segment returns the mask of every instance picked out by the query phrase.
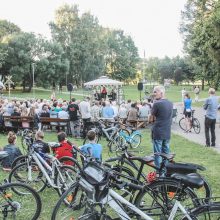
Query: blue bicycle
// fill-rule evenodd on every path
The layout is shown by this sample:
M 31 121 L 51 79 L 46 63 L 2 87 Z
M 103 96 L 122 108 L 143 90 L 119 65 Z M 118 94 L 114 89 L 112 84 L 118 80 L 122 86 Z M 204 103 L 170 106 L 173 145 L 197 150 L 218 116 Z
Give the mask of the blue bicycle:
M 120 130 L 119 132 L 119 136 L 124 139 L 126 143 L 130 145 L 131 148 L 135 148 L 134 149 L 139 147 L 142 139 L 142 135 L 140 131 L 135 129 L 132 129 L 130 134 L 124 131 L 125 130 Z

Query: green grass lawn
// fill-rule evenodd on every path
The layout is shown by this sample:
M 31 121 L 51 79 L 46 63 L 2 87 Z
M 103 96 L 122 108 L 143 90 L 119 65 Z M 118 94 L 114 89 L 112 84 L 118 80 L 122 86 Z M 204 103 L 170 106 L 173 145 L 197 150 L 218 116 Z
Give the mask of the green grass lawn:
M 179 86 L 172 85 L 171 87 L 166 90 L 166 97 L 173 102 L 180 102 L 182 97 L 181 96 L 181 91 L 183 87 L 185 87 L 186 91 L 190 94 L 191 98 L 194 99 L 194 94 L 192 90 L 192 86 Z M 123 88 L 125 96 L 125 100 L 132 99 L 130 100 L 134 101 L 140 100 L 140 93 L 137 89 L 137 85 L 125 85 L 127 86 L 123 86 Z M 39 89 L 35 89 L 35 97 L 40 98 L 46 99 L 50 99 L 51 95 L 51 91 L 45 90 L 41 88 L 37 88 Z M 33 92 L 29 93 L 22 93 L 21 90 L 17 90 L 13 91 L 12 89 L 11 93 L 11 97 L 24 98 L 33 98 L 34 96 Z M 80 89 L 78 89 L 72 93 L 72 97 L 74 97 L 77 99 L 82 100 L 83 96 L 88 96 L 91 92 L 92 91 L 87 91 Z M 68 100 L 69 100 L 70 96 L 70 94 L 65 92 L 62 93 L 56 92 L 56 98 L 62 98 Z M 204 91 L 201 91 L 199 98 L 207 98 L 208 96 L 208 87 L 206 87 Z M 141 92 L 141 97 L 144 98 L 145 96 L 144 91 Z M 4 92 L 4 96 L 8 96 L 8 92 Z M 147 88 L 150 93 L 151 91 L 149 87 L 148 86 Z M 217 95 L 220 95 L 219 91 L 218 93 L 217 91 Z M 77 94 L 82 94 L 80 95 Z
M 171 151 L 176 154 L 175 160 L 179 162 L 185 162 L 196 163 L 202 165 L 206 167 L 206 171 L 201 172 L 202 175 L 205 176 L 208 181 L 212 187 L 214 197 L 220 195 L 220 189 L 219 185 L 220 179 L 219 173 L 220 167 L 220 154 L 216 153 L 213 149 L 205 148 L 198 144 L 189 141 L 177 135 L 172 134 L 171 143 Z M 50 188 L 48 188 L 40 194 L 43 204 L 43 208 L 40 220 L 45 220 L 49 219 L 53 208 L 58 198 L 56 191 Z M 143 147 L 144 152 L 141 154 L 142 156 L 152 154 L 152 147 L 150 139 L 150 135 L 149 130 L 142 130 L 143 137 L 141 146 Z M 55 132 L 47 132 L 45 136 L 45 141 L 57 141 Z M 103 139 L 101 142 L 103 146 L 103 159 L 109 158 L 108 149 L 106 145 L 106 141 Z M 6 136 L 1 134 L 0 139 L 1 147 L 3 147 L 7 142 Z M 0 179 L 1 181 L 8 176 L 8 173 L 2 171 L 0 175 Z M 75 143 L 79 146 L 82 144 L 82 140 L 77 140 L 70 138 L 71 141 Z M 21 145 L 20 141 L 20 137 L 18 137 L 17 144 L 20 148 Z M 146 167 L 146 174 L 151 170 Z

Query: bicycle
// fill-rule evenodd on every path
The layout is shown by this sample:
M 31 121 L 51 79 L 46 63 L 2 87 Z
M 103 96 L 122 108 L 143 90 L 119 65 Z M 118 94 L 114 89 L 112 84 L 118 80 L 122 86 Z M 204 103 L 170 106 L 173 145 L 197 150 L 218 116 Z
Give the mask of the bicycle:
M 4 183 L 0 185 L 0 219 L 7 220 L 17 220 L 15 219 L 22 220 L 37 220 L 40 215 L 42 207 L 42 205 L 40 197 L 37 192 L 30 187 L 25 184 L 21 183 L 7 183 L 7 181 L 4 182 Z M 0 154 L 0 161 L 4 158 L 8 156 L 7 152 L 1 151 Z
M 11 171 L 9 175 L 9 182 L 13 182 L 11 181 L 26 183 L 30 185 L 38 192 L 43 191 L 47 186 L 56 189 L 59 195 L 60 195 L 75 181 L 76 169 L 72 166 L 67 165 L 63 165 L 56 157 L 36 151 L 37 146 L 34 147 L 33 144 L 29 150 L 29 154 L 19 158 L 26 161 L 22 163 L 18 163 Z M 52 143 L 48 143 L 51 148 L 55 148 L 60 146 L 60 144 L 51 142 Z M 72 160 L 71 158 L 67 157 L 68 158 Z
M 104 136 L 108 142 L 107 146 L 109 147 L 109 151 L 112 152 L 116 151 L 119 147 L 119 145 L 124 144 L 125 144 L 125 139 L 120 136 L 119 133 L 122 129 L 121 129 L 119 124 L 115 124 L 115 122 L 111 122 L 114 126 L 107 127 L 104 123 L 103 119 L 99 119 L 98 121 L 94 123 L 90 123 L 90 129 L 94 130 L 96 133 L 96 137 L 97 137 L 96 141 L 97 143 L 101 140 L 101 136 Z M 86 137 L 83 142 L 83 144 L 87 143 L 88 141 L 87 137 Z M 128 131 L 124 129 L 125 130 L 123 131 L 128 133 Z
M 115 219 L 129 220 L 134 218 L 139 219 L 153 220 L 151 210 L 146 208 L 146 206 L 143 207 L 143 201 L 138 200 L 133 204 L 125 199 L 112 189 L 113 187 L 121 190 L 126 186 L 138 190 L 140 194 L 147 192 L 154 198 L 155 204 L 151 208 L 155 209 L 156 208 L 162 210 L 162 216 L 160 213 L 159 217 L 163 216 L 169 220 L 173 220 L 175 216 L 183 215 L 181 219 L 186 219 L 190 220 L 195 219 L 199 214 L 203 214 L 209 210 L 215 210 L 220 215 L 220 207 L 218 203 L 206 205 L 206 209 L 202 211 L 203 203 L 197 208 L 190 210 L 185 209 L 181 202 L 182 202 L 177 196 L 172 200 L 167 199 L 168 196 L 164 193 L 164 195 L 161 195 L 156 192 L 151 190 L 148 186 L 140 186 L 132 183 L 119 180 L 114 174 L 114 171 L 107 171 L 93 162 L 89 162 L 83 169 L 81 169 L 77 180 L 61 197 L 54 208 L 52 215 L 52 220 L 78 219 L 82 220 L 89 219 L 93 219 L 108 220 Z M 114 212 L 108 213 L 108 206 L 111 207 Z M 70 203 L 66 206 L 64 205 L 67 199 Z M 114 213 L 118 217 L 114 218 Z M 194 182 L 191 178 L 190 182 Z
M 191 112 L 191 116 L 189 125 L 189 129 L 187 129 L 187 124 L 185 116 L 184 116 L 179 120 L 179 124 L 180 128 L 186 132 L 191 131 L 192 127 L 197 135 L 198 133 L 199 135 L 201 128 L 200 123 L 198 119 L 194 117 L 195 110 L 192 110 Z
M 173 180 L 173 174 L 176 173 L 183 174 L 189 176 L 193 176 L 196 178 L 203 180 L 204 184 L 197 188 L 193 188 L 194 191 L 199 191 L 199 194 L 208 199 L 212 196 L 212 192 L 210 187 L 207 181 L 201 175 L 197 174 L 197 170 L 205 170 L 205 168 L 199 165 L 190 163 L 177 163 L 173 161 L 175 154 L 170 154 L 156 153 L 163 158 L 161 165 L 159 168 L 154 165 L 154 155 L 148 156 L 135 156 L 128 151 L 128 146 L 124 145 L 122 149 L 121 155 L 117 157 L 113 157 L 106 160 L 104 164 L 115 163 L 111 167 L 123 175 L 124 178 L 129 180 L 134 183 L 143 184 L 151 184 L 155 181 L 159 181 L 161 177 L 156 177 L 156 172 L 151 172 L 147 175 L 143 173 L 144 167 L 146 165 L 155 169 L 156 169 L 158 173 L 162 173 L 164 170 L 163 174 L 168 180 L 172 178 Z M 136 176 L 133 171 L 137 172 Z M 138 162 L 139 164 L 135 163 Z

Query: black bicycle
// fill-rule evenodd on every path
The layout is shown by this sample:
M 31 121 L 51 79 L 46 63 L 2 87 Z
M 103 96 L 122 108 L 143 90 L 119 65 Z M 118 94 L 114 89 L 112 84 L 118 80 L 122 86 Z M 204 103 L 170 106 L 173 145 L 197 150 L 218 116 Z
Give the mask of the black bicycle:
M 8 183 L 6 182 L 1 185 L 0 186 L 0 219 L 7 220 L 36 220 L 39 218 L 41 211 L 42 205 L 40 197 L 37 192 L 30 187 L 25 184 L 21 183 Z M 2 151 L 1 153 L 0 151 L 0 161 L 4 158 L 8 156 L 7 152 Z
M 180 128 L 186 132 L 191 131 L 192 127 L 196 134 L 199 134 L 201 129 L 200 123 L 198 119 L 194 117 L 195 110 L 192 110 L 191 114 L 191 118 L 189 118 L 189 124 L 187 121 L 187 119 L 184 115 L 179 121 L 179 124 Z M 189 125 L 187 127 L 187 122 Z

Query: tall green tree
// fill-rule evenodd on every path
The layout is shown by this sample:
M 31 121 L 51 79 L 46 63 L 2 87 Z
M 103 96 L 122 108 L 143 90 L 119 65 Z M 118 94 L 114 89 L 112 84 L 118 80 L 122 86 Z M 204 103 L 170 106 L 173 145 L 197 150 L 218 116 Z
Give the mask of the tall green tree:
M 220 54 L 219 50 L 220 46 L 219 40 L 220 26 L 220 17 L 219 8 L 220 0 L 188 0 L 183 13 L 182 14 L 182 23 L 180 27 L 180 30 L 183 35 L 185 48 L 186 53 L 188 53 L 195 67 L 199 67 L 195 69 L 197 79 L 201 79 L 204 87 L 204 82 L 207 81 L 209 85 L 218 88 L 220 83 L 219 54 Z
M 139 61 L 138 50 L 130 36 L 126 36 L 123 31 L 119 30 L 108 30 L 107 33 L 107 39 L 106 37 L 107 45 L 107 52 L 105 56 L 106 67 L 105 71 L 107 75 L 111 76 L 113 78 L 124 81 L 128 81 L 133 79 L 136 77 L 137 71 L 137 66 Z

